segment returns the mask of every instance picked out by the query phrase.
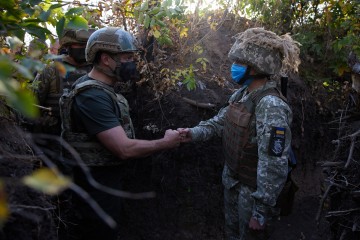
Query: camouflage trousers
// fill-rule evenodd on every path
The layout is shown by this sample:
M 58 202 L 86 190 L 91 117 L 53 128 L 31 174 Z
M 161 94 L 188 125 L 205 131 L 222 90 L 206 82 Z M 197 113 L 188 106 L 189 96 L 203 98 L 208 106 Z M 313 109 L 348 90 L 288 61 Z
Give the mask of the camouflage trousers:
M 254 203 L 254 199 L 250 196 L 255 190 L 255 189 L 239 183 L 229 189 L 225 188 L 224 192 L 225 232 L 227 240 L 260 240 L 267 239 L 267 230 L 263 231 L 256 231 L 250 230 L 248 226 L 250 219 L 252 215 L 252 211 Z

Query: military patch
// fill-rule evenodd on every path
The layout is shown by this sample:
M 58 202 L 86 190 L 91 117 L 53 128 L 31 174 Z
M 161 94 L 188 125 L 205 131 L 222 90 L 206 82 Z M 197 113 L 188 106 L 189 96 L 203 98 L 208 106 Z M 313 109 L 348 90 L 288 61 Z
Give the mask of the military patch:
M 285 133 L 286 129 L 285 128 L 277 127 L 273 127 L 271 133 L 268 151 L 269 155 L 272 156 L 280 157 L 282 154 L 284 150 L 285 144 Z

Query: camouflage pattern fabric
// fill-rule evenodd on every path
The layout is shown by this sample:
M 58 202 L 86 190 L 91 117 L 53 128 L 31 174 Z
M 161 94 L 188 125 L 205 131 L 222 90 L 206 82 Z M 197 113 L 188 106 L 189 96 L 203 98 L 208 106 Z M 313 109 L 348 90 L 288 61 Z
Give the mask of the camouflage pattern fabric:
M 37 75 L 32 83 L 32 87 L 38 98 L 40 106 L 41 104 L 42 106 L 45 102 L 48 94 L 53 94 L 60 93 L 60 75 L 55 65 L 55 63 L 52 63 L 44 68 L 42 72 L 38 74 Z
M 280 55 L 277 50 L 271 49 L 250 43 L 244 43 L 241 41 L 237 40 L 233 45 L 228 55 L 230 60 L 234 62 L 238 61 L 244 64 L 252 66 L 259 74 L 263 74 L 270 75 L 274 74 L 280 71 L 282 64 Z
M 262 98 L 257 105 L 255 109 L 255 117 L 250 126 L 256 129 L 256 136 L 253 136 L 249 141 L 257 142 L 259 155 L 257 171 L 257 188 L 255 189 L 240 183 L 235 172 L 234 172 L 225 164 L 223 171 L 222 179 L 225 190 L 225 207 L 226 233 L 228 239 L 247 239 L 248 225 L 251 216 L 255 216 L 259 219 L 267 221 L 275 211 L 274 207 L 277 199 L 287 179 L 288 167 L 288 158 L 291 141 L 291 134 L 290 125 L 292 121 L 292 113 L 287 103 L 278 97 L 269 95 Z M 202 141 L 210 139 L 215 136 L 222 137 L 225 116 L 228 106 L 221 109 L 217 115 L 209 120 L 200 122 L 198 126 L 190 129 L 193 141 Z M 269 145 L 271 141 L 271 132 L 274 127 L 285 128 L 285 137 L 284 146 L 281 156 L 271 156 L 269 153 Z M 267 89 L 276 87 L 276 83 L 270 80 L 262 87 L 253 91 L 249 95 L 246 88 L 241 88 L 231 96 L 229 102 L 244 102 L 254 94 Z

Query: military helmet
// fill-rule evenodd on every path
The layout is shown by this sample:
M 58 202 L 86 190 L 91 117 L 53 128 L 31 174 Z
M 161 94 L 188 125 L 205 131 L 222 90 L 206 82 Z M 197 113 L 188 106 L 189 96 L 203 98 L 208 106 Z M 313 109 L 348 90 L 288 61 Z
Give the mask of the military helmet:
M 228 57 L 234 62 L 240 62 L 250 66 L 260 74 L 271 75 L 277 74 L 282 70 L 286 71 L 289 70 L 293 70 L 297 71 L 297 68 L 300 63 L 299 56 L 300 51 L 298 47 L 299 43 L 295 41 L 287 34 L 279 36 L 270 31 L 267 31 L 262 28 L 251 28 L 235 36 L 236 40 L 229 52 Z
M 74 29 L 64 29 L 63 35 L 62 36 L 59 41 L 61 47 L 76 43 L 82 44 L 86 44 L 92 32 L 94 32 L 94 29 L 85 30 L 83 29 L 76 30 Z
M 97 52 L 102 51 L 112 53 L 130 52 L 134 52 L 138 50 L 135 45 L 136 41 L 134 37 L 128 32 L 120 28 L 114 27 L 107 27 L 98 30 L 93 33 L 88 40 L 85 52 L 86 60 L 91 63 L 94 61 Z

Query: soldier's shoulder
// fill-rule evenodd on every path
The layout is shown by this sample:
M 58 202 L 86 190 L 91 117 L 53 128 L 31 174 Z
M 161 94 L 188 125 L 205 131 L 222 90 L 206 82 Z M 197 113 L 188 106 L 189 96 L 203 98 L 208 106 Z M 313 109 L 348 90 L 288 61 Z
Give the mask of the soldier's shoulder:
M 266 95 L 259 101 L 258 106 L 262 108 L 278 107 L 283 108 L 288 108 L 289 106 L 287 102 L 286 102 L 278 96 L 274 95 Z

